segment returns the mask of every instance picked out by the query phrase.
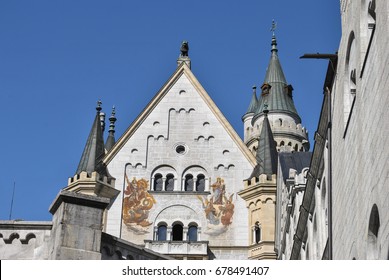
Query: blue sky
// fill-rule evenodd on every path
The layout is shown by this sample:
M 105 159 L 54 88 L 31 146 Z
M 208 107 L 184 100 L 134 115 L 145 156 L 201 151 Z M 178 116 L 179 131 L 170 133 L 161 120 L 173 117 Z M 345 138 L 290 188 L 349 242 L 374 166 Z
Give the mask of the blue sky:
M 278 23 L 276 32 L 280 59 L 287 81 L 294 86 L 294 100 L 303 124 L 309 131 L 312 146 L 312 137 L 316 129 L 321 106 L 323 84 L 327 66 L 327 61 L 298 59 L 305 53 L 334 53 L 338 49 L 341 31 L 339 1 L 330 0 L 214 1 L 74 1 L 38 1 L 0 1 L 0 122 L 2 129 L 0 140 L 2 151 L 0 158 L 0 219 L 8 219 L 14 182 L 16 182 L 12 219 L 37 220 L 50 220 L 49 206 L 61 188 L 67 186 L 67 178 L 74 175 L 95 115 L 96 100 L 101 99 L 104 112 L 109 116 L 112 105 L 117 107 L 116 139 L 121 135 L 175 70 L 181 40 L 189 41 L 193 72 L 241 137 L 244 133 L 241 118 L 248 106 L 251 97 L 252 85 L 262 85 L 270 55 L 271 34 L 270 29 L 273 18 Z

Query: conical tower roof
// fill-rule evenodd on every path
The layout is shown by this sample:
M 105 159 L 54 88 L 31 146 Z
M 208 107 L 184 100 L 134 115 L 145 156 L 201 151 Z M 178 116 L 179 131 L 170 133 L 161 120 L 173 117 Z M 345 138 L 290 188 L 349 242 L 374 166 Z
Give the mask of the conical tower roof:
M 255 119 L 263 115 L 264 104 L 268 104 L 268 108 L 271 113 L 284 113 L 288 114 L 295 119 L 297 123 L 301 123 L 301 120 L 298 114 L 293 101 L 292 96 L 292 86 L 287 84 L 287 83 L 278 55 L 277 43 L 275 35 L 273 33 L 271 47 L 271 56 L 269 64 L 266 73 L 264 83 L 262 87 L 262 92 L 259 98 L 256 113 Z
M 256 86 L 253 86 L 253 89 L 252 98 L 250 102 L 249 106 L 246 112 L 243 117 L 243 118 L 248 114 L 254 114 L 256 112 L 258 104 L 258 101 L 256 93 Z
M 277 173 L 277 162 L 278 154 L 276 148 L 276 146 L 271 128 L 267 115 L 269 111 L 266 109 L 266 105 L 265 103 L 264 118 L 262 129 L 259 137 L 258 148 L 256 156 L 257 165 L 255 167 L 250 177 L 250 179 L 254 177 L 258 177 L 263 174 L 270 176 Z
M 84 171 L 90 174 L 95 171 L 101 175 L 108 176 L 107 171 L 105 167 L 102 162 L 102 160 L 105 154 L 103 135 L 101 124 L 100 120 L 101 102 L 98 102 L 97 111 L 94 121 L 83 152 L 77 169 L 76 174 L 79 174 Z

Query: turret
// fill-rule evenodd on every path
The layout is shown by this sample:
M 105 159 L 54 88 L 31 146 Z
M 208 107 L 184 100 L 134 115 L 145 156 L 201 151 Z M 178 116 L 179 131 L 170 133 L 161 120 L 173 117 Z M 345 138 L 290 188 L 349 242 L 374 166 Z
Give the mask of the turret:
M 272 132 L 268 118 L 268 111 L 265 104 L 263 125 L 260 134 L 258 142 L 259 142 L 256 158 L 257 163 L 249 178 L 244 181 L 244 189 L 238 193 L 245 202 L 248 209 L 249 236 L 249 251 L 248 255 L 249 259 L 275 259 L 276 255 L 274 248 L 275 214 L 276 192 L 276 179 L 278 156 Z
M 258 100 L 255 113 L 252 117 L 251 126 L 245 123 L 245 131 L 252 130 L 248 138 L 245 136 L 245 142 L 251 151 L 255 151 L 259 148 L 257 140 L 264 121 L 264 105 L 267 104 L 269 112 L 268 115 L 269 122 L 273 132 L 274 140 L 276 141 L 277 151 L 285 151 L 289 152 L 300 151 L 309 151 L 308 133 L 301 123 L 301 119 L 295 107 L 293 100 L 293 86 L 287 83 L 278 55 L 278 50 L 276 37 L 274 33 L 275 25 L 273 21 L 273 32 L 271 44 L 271 56 L 264 80 Z
M 105 155 L 105 152 L 103 136 L 103 132 L 101 124 L 101 103 L 99 100 L 96 109 L 96 115 L 83 152 L 75 175 L 69 179 L 68 186 L 63 190 L 79 193 L 107 198 L 111 199 L 108 208 L 112 205 L 114 200 L 121 191 L 115 190 L 115 179 L 109 173 L 106 166 L 102 161 Z
M 242 117 L 242 120 L 244 124 L 244 141 L 248 140 L 253 132 L 252 125 L 251 126 L 252 119 L 256 111 L 258 105 L 258 101 L 256 91 L 256 87 L 255 85 L 251 88 L 253 89 L 252 93 L 252 97 L 248 108 L 246 112 Z

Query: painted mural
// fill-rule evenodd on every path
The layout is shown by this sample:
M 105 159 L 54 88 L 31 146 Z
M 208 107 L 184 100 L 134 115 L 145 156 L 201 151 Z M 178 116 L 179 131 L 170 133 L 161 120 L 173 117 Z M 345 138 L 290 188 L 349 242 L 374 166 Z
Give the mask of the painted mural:
M 149 212 L 156 202 L 153 196 L 148 191 L 148 181 L 144 179 L 137 180 L 134 176 L 131 182 L 125 174 L 127 186 L 124 191 L 123 206 L 123 222 L 127 227 L 130 230 L 137 234 L 143 234 L 149 232 L 148 227 L 153 223 L 149 221 L 148 222 Z
M 226 187 L 222 178 L 218 177 L 215 183 L 211 185 L 212 193 L 208 197 L 204 196 L 197 196 L 202 203 L 206 218 L 208 222 L 207 228 L 204 233 L 211 235 L 218 235 L 223 233 L 227 231 L 228 227 L 232 222 L 233 215 L 234 213 L 233 194 L 228 196 L 226 192 Z

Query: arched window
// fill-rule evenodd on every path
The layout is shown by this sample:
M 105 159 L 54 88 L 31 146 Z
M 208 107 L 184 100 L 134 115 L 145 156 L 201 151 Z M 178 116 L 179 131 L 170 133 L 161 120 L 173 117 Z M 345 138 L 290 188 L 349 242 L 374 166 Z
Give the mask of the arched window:
M 198 229 L 196 225 L 190 225 L 188 229 L 188 236 L 187 240 L 190 241 L 197 241 L 198 237 Z
M 346 129 L 352 109 L 354 99 L 357 93 L 356 91 L 357 77 L 356 68 L 357 70 L 356 60 L 357 56 L 356 53 L 356 49 L 355 36 L 354 32 L 351 32 L 349 38 L 346 59 L 345 77 L 344 84 L 343 104 L 344 108 L 344 120 L 345 127 Z
M 163 186 L 163 182 L 162 175 L 158 173 L 154 177 L 154 191 L 161 191 Z
M 166 241 L 167 239 L 167 226 L 164 224 L 162 224 L 158 226 L 157 233 L 157 240 L 160 241 Z
M 380 221 L 378 208 L 376 204 L 374 204 L 371 211 L 369 220 L 368 231 L 368 245 L 367 258 L 370 259 L 378 259 L 378 255 L 379 253 L 377 243 L 377 239 L 379 231 L 380 225 Z
M 258 221 L 257 223 L 256 221 L 254 228 L 254 241 L 255 243 L 259 243 L 261 240 L 261 228 Z
M 197 177 L 196 186 L 196 191 L 200 192 L 204 192 L 205 188 L 205 176 L 203 174 L 199 174 Z
M 166 177 L 166 191 L 174 191 L 174 175 L 172 174 L 168 174 Z
M 181 224 L 177 223 L 173 225 L 172 232 L 172 240 L 175 241 L 182 241 L 183 239 L 183 226 Z
M 294 152 L 295 150 L 297 153 L 298 149 L 298 144 L 296 144 L 294 148 Z
M 283 146 L 285 146 L 285 142 L 283 141 L 282 140 L 280 144 L 281 148 Z
M 185 177 L 185 191 L 193 191 L 193 175 L 191 174 L 187 174 Z
M 362 62 L 367 59 L 366 58 L 369 44 L 372 38 L 373 32 L 375 28 L 376 22 L 376 1 L 374 0 L 362 0 L 361 10 L 360 25 L 361 50 L 361 62 Z

